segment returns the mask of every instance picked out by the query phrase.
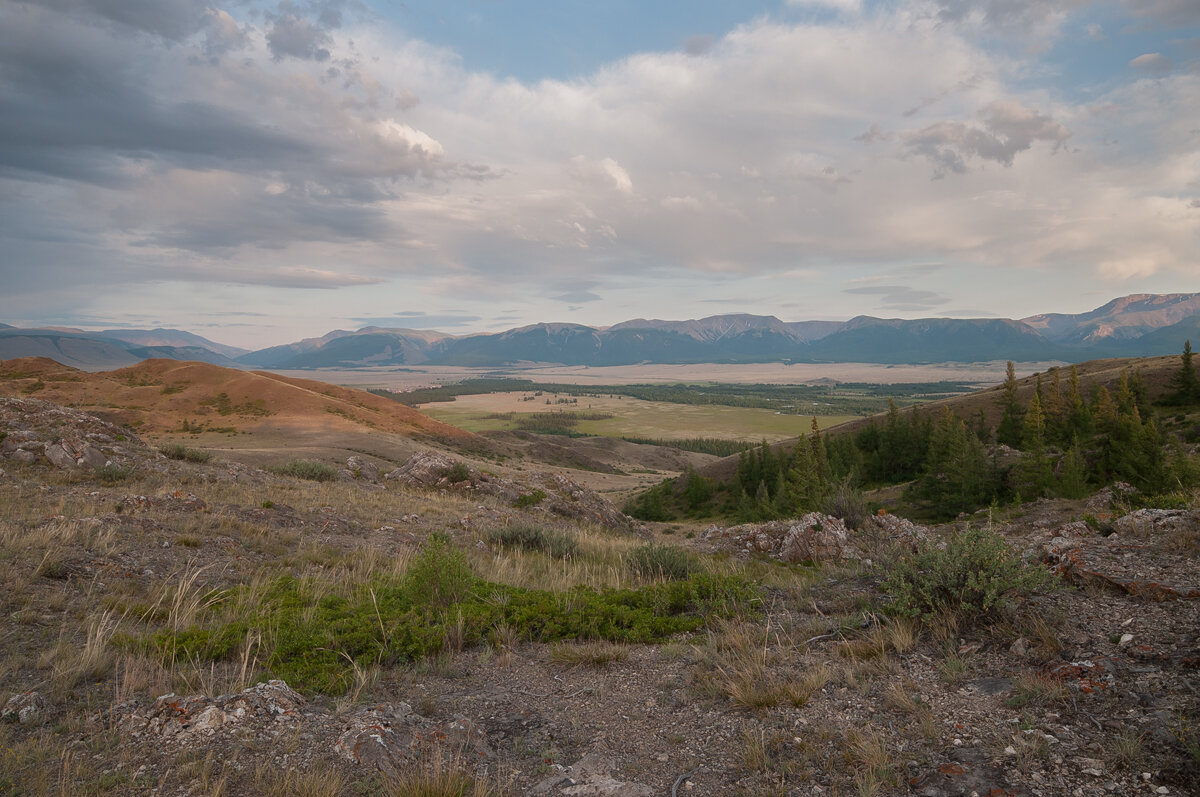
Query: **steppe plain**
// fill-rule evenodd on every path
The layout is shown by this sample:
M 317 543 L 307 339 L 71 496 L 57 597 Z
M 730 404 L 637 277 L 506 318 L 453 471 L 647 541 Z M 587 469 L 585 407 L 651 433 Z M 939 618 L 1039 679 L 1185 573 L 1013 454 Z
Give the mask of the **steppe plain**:
M 5 372 L 0 500 L 0 705 L 0 794 L 341 795 L 384 794 L 707 795 L 1187 795 L 1200 788 L 1200 582 L 1200 510 L 1129 510 L 1117 493 L 999 508 L 942 527 L 924 528 L 886 514 L 846 537 L 838 552 L 790 564 L 778 558 L 780 538 L 802 523 L 739 530 L 718 522 L 635 523 L 589 484 L 618 492 L 707 460 L 614 440 L 490 441 L 421 421 L 355 391 L 274 380 L 237 381 L 264 395 L 227 393 L 232 410 L 198 432 L 181 430 L 223 388 L 218 370 L 163 364 L 106 377 L 103 385 L 42 363 L 23 363 Z M 480 612 L 504 611 L 521 589 L 549 590 L 551 605 L 571 606 L 572 589 L 663 590 L 663 578 L 633 566 L 645 545 L 677 551 L 701 577 L 741 579 L 754 586 L 749 600 L 683 609 L 689 629 L 638 642 L 588 634 L 558 637 L 526 619 L 476 629 L 466 614 L 429 621 L 444 634 L 428 654 L 408 656 L 396 640 L 405 620 L 388 601 L 436 552 L 435 534 L 444 534 L 478 586 Z M 887 566 L 920 539 L 969 527 L 994 529 L 1026 560 L 1056 567 L 1059 585 L 1022 598 L 985 623 L 915 622 L 890 615 L 881 586 Z M 314 660 L 341 673 L 333 687 L 319 687 L 285 651 L 288 623 L 304 628 L 340 605 L 361 608 L 363 654 L 333 622 L 309 648 Z M 336 480 L 316 483 L 268 469 L 298 455 L 342 466 Z M 140 423 L 136 432 L 57 405 L 86 386 L 88 410 Z M 223 629 L 241 630 L 221 651 L 178 641 Z M 541 529 L 533 545 L 504 541 L 512 528 Z M 60 450 L 88 459 L 90 446 L 106 461 L 95 467 L 63 459 Z M 301 601 L 294 614 L 279 614 L 270 593 Z M 553 552 L 553 539 L 570 540 L 570 555 Z

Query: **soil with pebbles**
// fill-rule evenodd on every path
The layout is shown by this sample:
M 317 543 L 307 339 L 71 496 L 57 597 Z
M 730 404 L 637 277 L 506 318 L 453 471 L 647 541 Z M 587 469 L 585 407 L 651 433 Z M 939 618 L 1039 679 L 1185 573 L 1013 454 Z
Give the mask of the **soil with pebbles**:
M 1197 565 L 1196 513 L 1105 519 L 1101 526 L 1078 522 L 1084 506 L 1060 501 L 1030 505 L 999 528 L 1016 548 L 1068 576 L 1089 567 L 1114 577 L 1084 579 L 1030 599 L 998 622 L 955 629 L 924 628 L 911 646 L 887 641 L 878 550 L 818 572 L 793 567 L 794 584 L 765 589 L 762 615 L 745 626 L 727 625 L 649 645 L 595 651 L 584 646 L 520 643 L 454 652 L 409 667 L 385 670 L 353 700 L 297 694 L 281 683 L 219 694 L 162 695 L 149 686 L 122 692 L 113 676 L 55 692 L 36 654 L 63 639 L 64 617 L 114 596 L 159 583 L 185 565 L 210 568 L 214 586 L 240 566 L 267 564 L 306 540 L 349 551 L 366 546 L 397 555 L 413 551 L 433 530 L 447 530 L 464 545 L 480 544 L 478 530 L 488 523 L 563 517 L 469 490 L 452 509 L 422 511 L 420 493 L 410 486 L 393 514 L 366 519 L 354 509 L 355 496 L 398 489 L 392 482 L 342 485 L 345 504 L 305 509 L 267 501 L 285 481 L 243 465 L 166 462 L 140 449 L 159 486 L 143 492 L 69 477 L 49 463 L 6 462 L 0 480 L 0 501 L 24 527 L 70 522 L 108 531 L 105 544 L 70 543 L 55 549 L 55 567 L 9 552 L 9 573 L 24 574 L 22 595 L 0 584 L 6 622 L 0 641 L 8 662 L 0 692 L 9 750 L 35 739 L 58 745 L 115 793 L 197 794 L 199 762 L 233 794 L 251 793 L 294 772 L 338 770 L 349 794 L 382 792 L 381 773 L 399 777 L 438 749 L 449 760 L 518 794 L 581 795 L 711 794 L 1134 795 L 1200 793 L 1200 603 L 1189 590 Z M 0 783 L 20 784 L 30 763 L 0 759 Z M 224 519 L 241 531 L 204 537 L 196 518 Z M 1130 573 L 1147 582 L 1188 587 L 1174 592 L 1124 589 Z M 224 482 L 265 500 L 216 501 Z M 681 540 L 680 528 L 658 527 L 658 540 Z

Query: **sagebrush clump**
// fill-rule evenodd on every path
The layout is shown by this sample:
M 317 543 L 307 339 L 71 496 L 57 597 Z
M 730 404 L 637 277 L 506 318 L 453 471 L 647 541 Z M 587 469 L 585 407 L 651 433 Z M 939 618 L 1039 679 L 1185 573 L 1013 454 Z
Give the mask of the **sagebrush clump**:
M 489 542 L 507 547 L 514 547 L 529 551 L 540 552 L 557 559 L 565 559 L 571 557 L 576 551 L 578 543 L 574 536 L 565 532 L 530 524 L 515 524 L 491 530 L 488 535 Z
M 977 620 L 999 612 L 1014 599 L 1047 587 L 1052 581 L 1051 573 L 1041 566 L 1025 564 L 997 533 L 983 528 L 969 528 L 946 539 L 942 548 L 936 540 L 922 543 L 914 553 L 900 557 L 890 567 L 882 589 L 893 597 L 888 609 L 896 614 L 925 619 L 940 615 L 953 615 L 962 620 Z
M 289 462 L 268 466 L 267 470 L 278 475 L 289 476 L 317 482 L 327 482 L 334 481 L 337 477 L 337 470 L 331 466 L 319 462 L 307 460 L 294 460 Z
M 635 549 L 631 552 L 627 561 L 632 571 L 639 576 L 646 578 L 659 578 L 669 580 L 685 580 L 700 570 L 700 566 L 694 557 L 684 550 L 674 546 L 663 544 L 648 543 Z

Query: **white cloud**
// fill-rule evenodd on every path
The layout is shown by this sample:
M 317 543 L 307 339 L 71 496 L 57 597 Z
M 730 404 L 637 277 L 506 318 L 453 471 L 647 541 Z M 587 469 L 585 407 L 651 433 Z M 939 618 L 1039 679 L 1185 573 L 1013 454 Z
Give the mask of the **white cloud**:
M 1140 55 L 1129 62 L 1129 66 L 1136 70 L 1147 73 L 1158 74 L 1169 72 L 1173 67 L 1173 63 L 1170 58 L 1158 52 Z
M 1200 178 L 1192 109 L 1200 106 L 1200 74 L 1162 70 L 1163 54 L 1140 55 L 1121 83 L 1075 104 L 1061 91 L 1037 87 L 1036 59 L 989 46 L 984 31 L 1036 30 L 1052 38 L 1073 5 L 1042 2 L 970 4 L 916 0 L 862 10 L 857 2 L 822 4 L 851 13 L 798 24 L 762 18 L 685 52 L 639 53 L 575 80 L 523 83 L 468 71 L 456 55 L 378 26 L 302 14 L 298 4 L 267 17 L 200 9 L 190 30 L 174 15 L 153 24 L 179 34 L 171 48 L 151 45 L 31 4 L 0 48 L 0 66 L 28 76 L 21 93 L 1 93 L 12 143 L 0 156 L 0 208 L 28 238 L 4 238 L 7 264 L 24 281 L 60 282 L 70 262 L 90 262 L 115 284 L 151 279 L 240 280 L 272 285 L 390 290 L 389 279 L 434 298 L 466 295 L 508 305 L 534 294 L 580 304 L 630 277 L 669 287 L 693 280 L 718 294 L 746 275 L 829 274 L 838 294 L 847 263 L 865 274 L 905 262 L 949 264 L 921 279 L 946 285 L 958 268 L 1006 274 L 1014 268 L 1123 281 L 1193 269 L 1200 216 L 1187 202 Z M 964 301 L 942 287 L 877 294 L 914 307 Z M 55 70 L 30 67 L 56 47 Z M 534 290 L 549 274 L 563 286 L 552 293 Z M 89 75 L 96 98 L 78 91 L 80 75 Z M 36 239 L 72 235 L 72 248 Z
M 862 0 L 787 0 L 787 6 L 794 8 L 826 8 L 848 13 L 860 13 L 862 10 Z
M 597 160 L 593 160 L 581 155 L 571 157 L 569 164 L 569 171 L 572 176 L 583 183 L 608 187 L 627 195 L 633 193 L 633 183 L 627 171 L 613 158 L 608 157 Z

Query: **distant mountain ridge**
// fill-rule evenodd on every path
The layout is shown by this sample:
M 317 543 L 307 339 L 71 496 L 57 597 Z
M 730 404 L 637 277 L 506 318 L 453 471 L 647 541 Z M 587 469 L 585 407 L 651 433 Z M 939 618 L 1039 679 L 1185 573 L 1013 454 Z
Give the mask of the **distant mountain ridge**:
M 162 358 L 184 361 L 199 361 L 226 367 L 241 367 L 232 357 L 247 354 L 246 350 L 215 343 L 197 335 L 179 330 L 110 330 L 94 332 L 65 328 L 24 329 L 0 324 L 0 360 L 24 357 L 47 357 L 67 366 L 92 370 L 130 366 L 147 359 Z
M 1188 338 L 1200 342 L 1200 293 L 1138 294 L 1117 298 L 1092 311 L 1077 314 L 1045 313 L 1018 320 L 933 318 L 907 320 L 859 316 L 846 321 L 783 321 L 774 316 L 735 313 L 682 321 L 635 319 L 601 328 L 569 323 L 538 323 L 501 332 L 456 336 L 441 332 L 372 326 L 353 331 L 335 330 L 318 337 L 249 352 L 213 342 L 181 330 L 112 330 L 96 333 L 61 329 L 23 330 L 0 324 L 0 357 L 45 356 L 76 367 L 120 367 L 148 357 L 200 360 L 220 365 L 287 370 L 406 365 L 500 366 L 536 362 L 594 366 L 646 363 L 868 362 L 889 364 L 1002 360 L 1074 360 L 1178 353 Z

